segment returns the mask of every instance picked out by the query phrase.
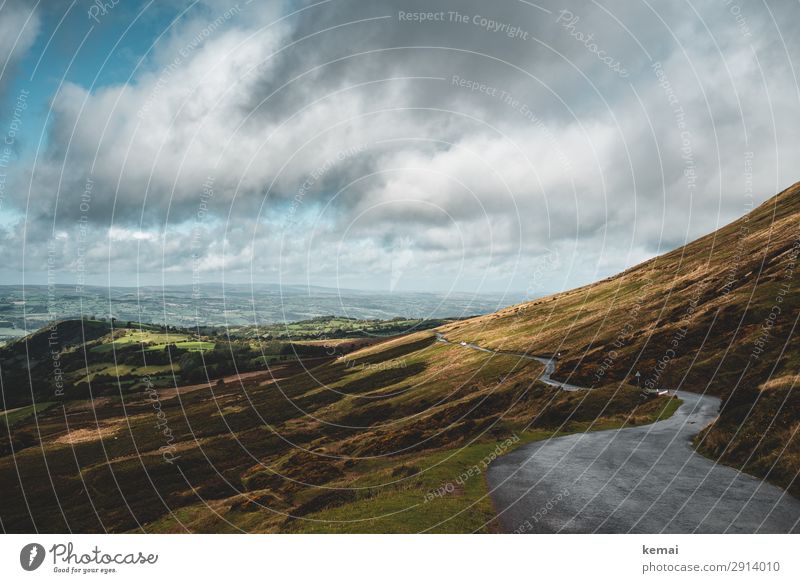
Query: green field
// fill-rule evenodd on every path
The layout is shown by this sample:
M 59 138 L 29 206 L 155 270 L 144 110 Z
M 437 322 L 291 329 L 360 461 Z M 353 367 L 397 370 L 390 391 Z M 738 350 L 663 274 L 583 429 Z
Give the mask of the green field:
M 0 411 L 0 422 L 7 427 L 12 427 L 58 404 L 57 402 L 43 402 L 9 411 Z
M 193 351 L 214 349 L 214 342 L 193 339 L 191 335 L 171 332 L 147 331 L 121 329 L 115 331 L 112 340 L 98 344 L 90 349 L 95 352 L 111 352 L 120 348 L 135 344 L 145 345 L 147 350 L 164 350 L 167 345 L 173 344 L 180 348 Z
M 233 336 L 248 338 L 261 338 L 300 341 L 318 341 L 322 343 L 339 339 L 373 337 L 383 338 L 430 329 L 451 321 L 443 319 L 418 319 L 396 318 L 389 320 L 363 320 L 334 316 L 325 316 L 303 321 L 264 325 L 256 327 L 243 326 L 233 328 L 230 332 Z

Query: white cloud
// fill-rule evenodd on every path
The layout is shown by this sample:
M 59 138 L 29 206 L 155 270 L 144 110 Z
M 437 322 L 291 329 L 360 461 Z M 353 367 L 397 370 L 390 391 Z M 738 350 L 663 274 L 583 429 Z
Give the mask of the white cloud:
M 14 66 L 30 49 L 39 31 L 40 25 L 40 19 L 38 13 L 30 7 L 21 2 L 14 0 L 8 0 L 0 6 L 0 90 L 6 84 L 11 77 L 11 73 Z
M 223 270 L 272 278 L 344 280 L 380 288 L 441 286 L 457 280 L 466 288 L 487 278 L 493 287 L 526 289 L 546 250 L 559 250 L 558 268 L 548 267 L 546 291 L 604 276 L 690 239 L 744 213 L 744 152 L 753 151 L 754 197 L 764 199 L 795 179 L 799 127 L 797 90 L 788 56 L 797 57 L 797 38 L 786 36 L 788 54 L 776 40 L 767 14 L 750 7 L 752 37 L 745 39 L 712 1 L 696 5 L 712 32 L 683 10 L 659 8 L 671 31 L 646 10 L 620 16 L 640 37 L 635 40 L 588 4 L 574 3 L 571 9 L 611 54 L 623 56 L 631 78 L 614 76 L 558 25 L 521 7 L 497 7 L 498 17 L 521 18 L 545 46 L 456 27 L 401 26 L 394 20 L 348 25 L 353 20 L 393 13 L 380 1 L 365 7 L 344 1 L 337 10 L 313 9 L 272 24 L 279 15 L 246 7 L 194 43 L 205 27 L 231 5 L 209 4 L 202 18 L 192 18 L 174 28 L 130 83 L 91 89 L 68 82 L 54 99 L 48 149 L 32 173 L 17 178 L 21 197 L 32 191 L 30 220 L 74 231 L 81 217 L 80 197 L 89 174 L 95 183 L 89 215 L 97 271 L 124 270 L 134 256 L 140 271 L 184 273 L 193 266 L 208 279 L 218 279 Z M 661 63 L 685 115 L 698 186 L 688 189 L 677 116 L 638 41 Z M 453 74 L 468 76 L 510 94 L 512 99 L 465 90 L 450 83 Z M 413 249 L 413 275 L 392 278 Z M 442 50 L 394 50 L 397 46 L 435 44 Z M 53 209 L 55 184 L 61 185 L 58 209 Z M 199 227 L 194 222 L 205 205 L 209 209 Z M 41 258 L 34 241 L 27 252 Z

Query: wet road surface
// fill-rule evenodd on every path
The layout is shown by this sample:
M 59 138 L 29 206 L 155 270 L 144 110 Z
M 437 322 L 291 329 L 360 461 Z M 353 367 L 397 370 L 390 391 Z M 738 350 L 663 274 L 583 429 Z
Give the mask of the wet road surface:
M 573 533 L 693 533 L 777 533 L 800 532 L 800 502 L 781 489 L 726 466 L 718 465 L 695 452 L 691 446 L 691 438 L 716 418 L 719 405 L 718 398 L 679 391 L 684 403 L 671 418 L 646 426 L 572 435 L 529 444 L 499 458 L 489 467 L 487 478 L 502 529 L 506 532 Z

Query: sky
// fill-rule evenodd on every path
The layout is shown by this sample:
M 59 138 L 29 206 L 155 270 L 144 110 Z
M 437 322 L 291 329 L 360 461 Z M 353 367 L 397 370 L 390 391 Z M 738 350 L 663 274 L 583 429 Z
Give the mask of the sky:
M 558 2 L 443 0 L 201 1 L 0 1 L 0 283 L 134 285 L 223 282 L 304 284 L 392 292 L 411 291 L 548 294 L 604 278 L 719 228 L 800 179 L 799 5 L 793 2 L 738 3 L 733 0 L 658 3 Z

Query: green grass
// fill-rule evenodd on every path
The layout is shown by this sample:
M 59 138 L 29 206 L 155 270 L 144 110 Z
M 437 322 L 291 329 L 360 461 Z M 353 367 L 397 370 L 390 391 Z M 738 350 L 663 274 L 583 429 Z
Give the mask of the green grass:
M 138 376 L 152 375 L 156 375 L 173 372 L 178 373 L 181 367 L 176 363 L 172 364 L 143 366 L 136 367 L 132 365 L 123 364 L 115 365 L 112 363 L 103 363 L 95 367 L 88 375 L 82 378 L 85 380 L 92 380 L 98 375 L 108 375 L 114 377 L 118 377 L 130 374 L 134 374 Z
M 668 402 L 658 415 L 657 420 L 661 420 L 670 418 L 681 405 L 684 402 L 680 399 L 676 398 L 671 398 Z
M 232 334 L 239 337 L 270 336 L 274 339 L 285 339 L 311 341 L 331 342 L 335 339 L 349 339 L 378 336 L 387 337 L 428 329 L 441 325 L 450 321 L 444 319 L 430 320 L 397 318 L 390 320 L 364 320 L 335 316 L 324 316 L 309 320 L 287 323 L 264 325 L 256 327 L 242 326 L 235 329 Z
M 189 336 L 185 334 L 168 333 L 159 331 L 139 331 L 124 329 L 114 331 L 114 338 L 113 342 L 105 342 L 92 348 L 92 352 L 109 352 L 115 349 L 135 343 L 152 343 L 158 346 L 162 349 L 168 344 L 173 343 L 182 343 L 191 342 Z M 214 343 L 209 343 L 212 349 Z
M 57 402 L 41 402 L 34 405 L 24 407 L 8 412 L 4 411 L 0 412 L 0 423 L 6 426 L 13 426 L 21 422 L 58 404 Z
M 170 342 L 170 345 L 174 343 L 177 348 L 190 351 L 205 351 L 214 349 L 216 343 L 207 341 L 185 340 L 187 341 Z M 157 351 L 164 350 L 168 343 L 161 343 L 147 348 L 148 351 Z

